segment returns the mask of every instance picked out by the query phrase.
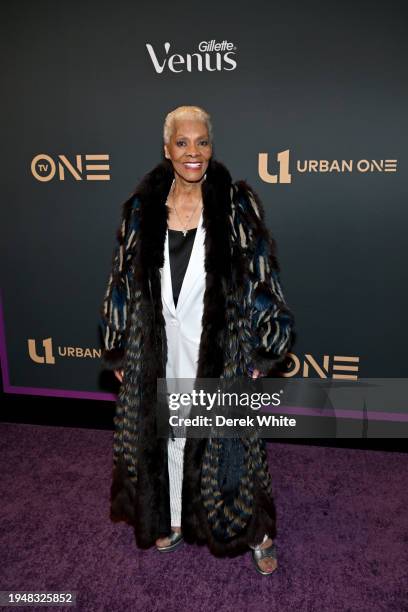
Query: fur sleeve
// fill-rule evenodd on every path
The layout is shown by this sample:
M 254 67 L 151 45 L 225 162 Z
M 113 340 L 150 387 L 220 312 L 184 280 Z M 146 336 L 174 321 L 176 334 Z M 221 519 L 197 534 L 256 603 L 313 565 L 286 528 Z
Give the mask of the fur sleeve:
M 245 181 L 238 181 L 236 185 L 237 191 L 238 216 L 237 221 L 239 225 L 237 229 L 241 244 L 246 254 L 246 275 L 244 303 L 250 348 L 247 366 L 259 369 L 265 375 L 278 368 L 283 362 L 287 353 L 295 342 L 294 317 L 286 303 L 281 286 L 279 266 L 276 255 L 276 245 L 265 224 L 263 208 L 259 197 Z
M 103 339 L 102 362 L 105 368 L 113 370 L 122 369 L 124 365 L 125 332 L 127 325 L 127 317 L 130 300 L 130 290 L 131 284 L 129 263 L 134 252 L 138 236 L 139 222 L 139 203 L 136 197 L 132 196 L 122 206 L 121 224 L 116 233 L 116 241 L 113 252 L 111 270 L 108 281 L 100 312 L 100 328 Z

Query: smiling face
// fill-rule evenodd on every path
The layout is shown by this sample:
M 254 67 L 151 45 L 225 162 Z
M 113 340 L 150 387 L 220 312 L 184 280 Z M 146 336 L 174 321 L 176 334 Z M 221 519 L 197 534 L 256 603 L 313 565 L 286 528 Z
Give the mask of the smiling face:
M 212 145 L 210 144 L 207 126 L 204 122 L 194 119 L 180 119 L 175 121 L 174 128 L 169 143 L 164 145 L 165 157 L 171 160 L 174 170 L 181 178 L 189 182 L 196 182 L 201 180 L 207 170 L 209 161 L 212 154 Z

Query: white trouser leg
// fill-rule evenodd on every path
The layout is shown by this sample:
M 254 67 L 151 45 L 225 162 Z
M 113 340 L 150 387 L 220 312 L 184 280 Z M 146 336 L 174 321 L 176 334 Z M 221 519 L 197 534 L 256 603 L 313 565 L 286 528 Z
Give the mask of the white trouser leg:
M 176 437 L 174 440 L 170 439 L 168 441 L 168 462 L 169 478 L 170 500 L 171 524 L 172 527 L 181 527 L 181 500 L 182 492 L 183 470 L 183 463 L 184 449 L 186 438 L 180 438 Z
M 182 437 L 186 435 L 185 425 L 174 426 L 173 431 L 175 435 L 173 440 L 170 436 L 168 443 L 168 461 L 169 483 L 170 509 L 172 527 L 181 527 L 182 495 L 183 471 L 184 449 L 186 441 L 186 437 Z M 181 419 L 189 416 L 191 408 L 190 403 L 182 404 L 178 410 L 177 414 Z M 177 389 L 177 392 L 189 392 L 189 388 L 185 386 Z

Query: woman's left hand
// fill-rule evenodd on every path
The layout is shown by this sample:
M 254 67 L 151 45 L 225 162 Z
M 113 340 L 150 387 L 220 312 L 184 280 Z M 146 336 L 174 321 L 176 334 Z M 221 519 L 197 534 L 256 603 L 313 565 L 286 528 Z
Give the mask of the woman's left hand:
M 263 376 L 263 373 L 259 370 L 255 368 L 252 373 L 252 378 L 257 378 Z

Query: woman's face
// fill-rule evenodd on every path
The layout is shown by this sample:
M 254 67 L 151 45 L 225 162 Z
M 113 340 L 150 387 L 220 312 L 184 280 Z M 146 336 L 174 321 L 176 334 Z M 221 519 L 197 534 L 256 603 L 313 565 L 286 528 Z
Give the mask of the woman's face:
M 183 119 L 175 122 L 173 131 L 169 143 L 164 145 L 165 157 L 171 160 L 174 170 L 180 177 L 189 182 L 196 182 L 201 180 L 207 170 L 208 164 L 212 154 L 212 147 L 209 141 L 208 131 L 205 123 L 199 120 L 191 119 Z

